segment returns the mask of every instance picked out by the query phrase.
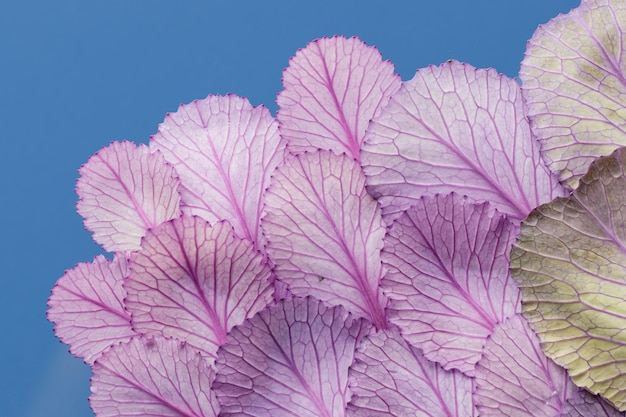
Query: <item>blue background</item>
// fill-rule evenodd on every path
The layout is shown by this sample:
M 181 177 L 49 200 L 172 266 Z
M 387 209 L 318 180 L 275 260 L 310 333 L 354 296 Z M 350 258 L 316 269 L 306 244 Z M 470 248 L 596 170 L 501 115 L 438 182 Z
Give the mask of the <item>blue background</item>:
M 0 244 L 0 417 L 68 417 L 93 415 L 88 405 L 90 369 L 72 356 L 52 333 L 52 325 L 45 320 L 46 302 L 55 281 L 68 269 L 103 252 L 91 240 L 75 210 L 77 169 L 95 152 L 113 140 L 126 139 L 146 143 L 167 112 L 175 111 L 179 105 L 212 94 L 234 93 L 245 96 L 255 105 L 264 104 L 275 114 L 275 96 L 281 89 L 281 73 L 296 50 L 319 37 L 336 35 L 357 36 L 380 50 L 384 58 L 394 63 L 403 80 L 411 79 L 416 69 L 452 58 L 480 67 L 493 67 L 511 77 L 517 75 L 526 44 L 537 25 L 578 5 L 578 0 L 508 0 L 392 0 L 250 1 L 74 0 L 54 1 L 4 0 L 0 5 Z

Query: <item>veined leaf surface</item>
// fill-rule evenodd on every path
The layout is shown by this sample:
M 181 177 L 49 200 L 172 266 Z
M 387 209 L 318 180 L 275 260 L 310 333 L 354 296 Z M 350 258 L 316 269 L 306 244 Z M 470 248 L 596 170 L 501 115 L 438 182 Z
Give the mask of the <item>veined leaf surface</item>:
M 626 410 L 626 177 L 623 169 L 626 164 L 626 148 L 620 148 L 612 154 L 593 163 L 571 197 L 557 199 L 534 210 L 522 225 L 520 235 L 511 252 L 511 270 L 523 293 L 523 311 L 542 341 L 542 346 L 547 355 L 566 368 L 575 383 L 605 397 L 622 411 Z
M 520 71 L 523 93 L 528 104 L 528 115 L 532 123 L 533 132 L 540 142 L 543 155 L 552 171 L 558 174 L 562 182 L 574 189 L 579 180 L 587 171 L 591 162 L 598 157 L 607 155 L 620 146 L 626 145 L 626 34 L 626 3 L 618 0 L 583 0 L 581 5 L 566 15 L 561 15 L 538 28 L 529 42 Z

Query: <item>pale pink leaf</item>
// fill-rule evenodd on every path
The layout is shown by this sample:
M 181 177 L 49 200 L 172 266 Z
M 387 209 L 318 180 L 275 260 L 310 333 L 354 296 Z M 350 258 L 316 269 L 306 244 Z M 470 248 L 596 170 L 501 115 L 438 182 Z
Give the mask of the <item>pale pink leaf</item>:
M 478 70 L 467 64 L 450 61 L 438 67 L 432 66 L 418 71 L 413 79 L 405 83 L 368 127 L 361 157 L 369 191 L 381 204 L 385 218 L 393 219 L 423 195 L 456 192 L 480 202 L 489 201 L 499 210 L 517 220 L 523 220 L 533 208 L 563 194 L 561 187 L 548 171 L 540 157 L 537 143 L 533 140 L 525 113 L 519 85 L 517 81 L 498 74 L 493 70 Z
M 367 318 L 379 328 L 386 326 L 385 310 L 386 300 L 379 287 L 382 270 L 380 254 L 386 229 L 377 203 L 365 192 L 363 175 L 358 163 L 345 155 L 338 156 L 329 151 L 319 151 L 295 156 L 278 169 L 267 192 L 263 228 L 268 241 L 266 251 L 275 265 L 275 272 L 279 280 L 288 284 L 290 292 L 299 296 L 311 295 L 333 305 L 341 305 L 357 316 Z
M 219 349 L 217 364 L 218 373 L 213 387 L 222 407 L 221 416 L 290 417 L 344 417 L 346 404 L 349 397 L 348 384 L 348 369 L 352 362 L 357 343 L 370 326 L 365 320 L 355 319 L 341 307 L 327 308 L 321 302 L 311 297 L 304 299 L 290 297 L 281 301 L 278 305 L 270 307 L 234 329 L 229 335 L 228 342 Z
M 84 219 L 85 227 L 92 232 L 94 240 L 108 251 L 133 251 L 139 249 L 141 239 L 148 229 L 180 215 L 180 196 L 178 192 L 179 181 L 172 167 L 166 165 L 162 155 L 150 152 L 146 145 L 137 146 L 130 142 L 112 142 L 112 143 L 95 154 L 79 170 L 81 177 L 77 180 L 76 191 L 80 198 L 77 207 L 78 212 Z
M 189 346 L 177 340 L 156 337 L 152 339 L 137 337 L 128 342 L 114 346 L 97 360 L 93 367 L 93 372 L 90 403 L 97 417 L 216 417 L 219 412 L 218 402 L 210 388 L 216 373 L 203 356 Z
M 478 362 L 476 370 L 476 389 L 474 398 L 481 416 L 490 416 L 549 417 L 560 416 L 567 399 L 578 394 L 577 390 L 568 377 L 566 371 L 544 355 L 540 348 L 538 339 L 520 314 L 516 314 L 497 326 L 490 338 L 486 343 L 482 359 Z
M 401 336 L 397 328 L 390 328 L 370 335 L 361 345 L 349 373 L 349 387 L 353 394 L 348 407 L 348 416 L 363 417 L 427 416 L 470 417 L 477 415 L 472 401 L 473 380 L 458 371 L 446 371 L 436 364 L 427 360 L 418 349 L 408 344 Z
M 481 416 L 552 417 L 615 417 L 624 416 L 603 399 L 575 386 L 568 376 L 566 370 L 557 365 L 543 353 L 537 337 L 530 328 L 527 322 L 519 313 L 498 325 L 485 345 L 482 359 L 478 362 L 476 372 L 476 388 L 473 396 Z
M 338 154 L 345 153 L 358 160 L 360 156 L 360 150 L 368 123 L 388 101 L 390 95 L 397 91 L 401 82 L 399 76 L 394 74 L 394 66 L 388 61 L 383 61 L 379 52 L 373 47 L 369 47 L 357 38 L 334 37 L 319 39 L 312 42 L 305 48 L 298 51 L 283 74 L 284 90 L 277 96 L 277 102 L 280 108 L 277 117 L 280 123 L 280 132 L 287 141 L 290 152 L 297 154 L 307 151 L 314 151 L 319 148 L 332 150 Z
M 226 341 L 226 335 L 231 328 L 265 308 L 273 299 L 273 288 L 269 280 L 271 272 L 263 258 L 250 241 L 235 237 L 231 226 L 226 222 L 219 222 L 212 226 L 200 217 L 185 215 L 149 231 L 142 243 L 142 249 L 132 255 L 130 263 L 131 273 L 125 283 L 128 294 L 126 305 L 132 316 L 133 328 L 140 333 L 178 338 L 214 357 L 219 346 Z
M 124 279 L 129 274 L 126 258 L 119 253 L 112 262 L 101 256 L 97 256 L 92 263 L 79 263 L 74 269 L 66 271 L 65 275 L 58 281 L 48 302 L 49 308 L 47 315 L 49 320 L 55 324 L 55 333 L 62 341 L 70 346 L 70 352 L 83 359 L 90 365 L 102 352 L 115 343 L 129 340 L 135 333 L 131 327 L 131 318 L 124 306 L 125 291 L 122 284 Z
M 490 207 L 489 203 L 474 204 L 454 193 L 444 196 L 424 197 L 395 220 L 386 238 L 382 258 L 387 271 L 381 284 L 385 294 L 390 300 L 388 319 L 400 328 L 405 339 L 422 350 L 428 359 L 440 363 L 446 369 L 456 368 L 473 377 L 475 364 L 481 357 L 484 343 L 496 324 L 520 311 L 520 292 L 509 272 L 509 250 L 519 230 L 507 218 Z
M 151 138 L 150 147 L 161 151 L 168 162 L 174 166 L 181 180 L 181 190 L 184 213 L 198 215 L 212 223 L 227 219 L 233 226 L 238 237 L 251 239 L 261 249 L 262 243 L 259 228 L 263 194 L 269 183 L 272 172 L 283 161 L 284 144 L 278 132 L 278 124 L 264 106 L 253 108 L 247 99 L 232 95 L 224 96 L 212 96 L 181 106 L 176 113 L 168 114 L 155 135 Z

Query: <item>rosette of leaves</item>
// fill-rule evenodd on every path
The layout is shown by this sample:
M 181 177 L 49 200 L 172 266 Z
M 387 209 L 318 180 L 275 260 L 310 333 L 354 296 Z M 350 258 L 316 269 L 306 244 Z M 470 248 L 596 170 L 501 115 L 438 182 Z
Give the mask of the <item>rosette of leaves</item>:
M 93 368 L 91 406 L 97 416 L 442 416 L 622 416 L 596 392 L 622 410 L 621 343 L 623 291 L 624 177 L 621 151 L 594 164 L 573 195 L 568 194 L 592 159 L 620 143 L 618 139 L 584 151 L 596 126 L 602 139 L 617 137 L 622 25 L 626 27 L 621 5 L 585 1 L 579 8 L 539 28 L 530 44 L 521 74 L 524 86 L 498 73 L 453 61 L 418 70 L 413 79 L 403 83 L 377 51 L 355 38 L 320 38 L 295 54 L 284 73 L 277 117 L 237 96 L 211 96 L 183 106 L 167 116 L 147 146 L 115 141 L 97 153 L 80 169 L 78 210 L 95 239 L 113 258 L 97 257 L 66 272 L 53 289 L 48 316 L 58 337 Z M 571 83 L 586 86 L 574 76 L 598 75 L 602 69 L 589 70 L 592 61 L 608 72 L 585 90 L 572 91 Z M 581 109 L 567 100 L 588 98 L 598 114 L 566 112 Z M 576 64 L 588 69 L 571 75 Z M 607 34 L 599 43 L 594 30 Z

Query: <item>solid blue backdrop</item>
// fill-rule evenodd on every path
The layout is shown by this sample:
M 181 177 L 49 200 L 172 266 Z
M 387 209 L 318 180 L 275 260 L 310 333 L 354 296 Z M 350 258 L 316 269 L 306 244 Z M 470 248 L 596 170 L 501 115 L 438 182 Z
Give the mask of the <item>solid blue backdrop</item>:
M 305 2 L 289 1 L 200 1 L 124 0 L 90 1 L 81 0 L 45 1 L 5 1 L 0 14 L 0 166 L 2 237 L 0 241 L 1 288 L 0 295 L 0 417 L 68 417 L 92 415 L 88 403 L 90 370 L 55 338 L 45 316 L 47 298 L 56 280 L 77 263 L 90 260 L 101 252 L 84 229 L 80 217 L 75 213 L 77 169 L 96 151 L 113 140 L 126 139 L 146 143 L 167 112 L 175 111 L 179 105 L 212 94 L 234 93 L 245 96 L 255 105 L 264 104 L 275 114 L 275 96 L 281 89 L 281 73 L 296 50 L 318 37 L 335 35 L 358 36 L 370 45 L 376 45 L 385 59 L 391 60 L 404 80 L 411 79 L 416 69 L 452 58 L 480 67 L 493 67 L 512 78 L 517 74 L 527 42 L 537 25 L 578 5 L 579 1 L 425 0 L 349 0 Z

